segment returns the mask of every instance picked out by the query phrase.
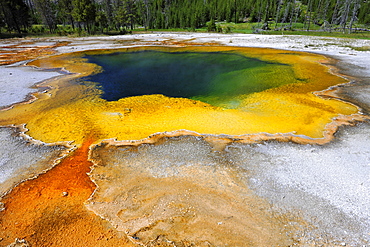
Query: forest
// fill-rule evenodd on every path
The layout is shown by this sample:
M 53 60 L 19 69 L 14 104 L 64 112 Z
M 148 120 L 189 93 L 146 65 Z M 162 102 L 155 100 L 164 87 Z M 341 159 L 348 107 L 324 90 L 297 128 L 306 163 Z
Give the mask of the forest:
M 263 30 L 293 30 L 297 28 L 304 30 L 318 29 L 326 32 L 339 31 L 345 33 L 350 33 L 358 31 L 368 31 L 370 24 L 370 0 L 364 0 L 0 0 L 0 33 L 56 33 L 60 35 L 67 35 L 75 33 L 82 34 L 91 34 L 115 32 L 122 33 L 130 32 L 132 30 L 184 29 L 193 31 L 202 28 L 208 31 L 231 32 L 230 28 L 220 25 L 220 23 L 251 23 L 255 32 Z

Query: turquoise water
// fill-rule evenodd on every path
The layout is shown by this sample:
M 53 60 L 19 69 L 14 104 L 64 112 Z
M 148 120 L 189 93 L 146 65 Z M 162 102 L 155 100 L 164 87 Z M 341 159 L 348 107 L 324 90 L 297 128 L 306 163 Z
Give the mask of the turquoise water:
M 292 70 L 289 66 L 282 64 L 269 63 L 254 58 L 250 58 L 237 53 L 227 52 L 166 52 L 151 50 L 93 55 L 86 55 L 87 61 L 97 64 L 103 68 L 102 72 L 84 79 L 97 83 L 103 92 L 102 98 L 112 102 L 121 98 L 135 96 L 155 94 L 162 94 L 169 97 L 180 97 L 198 100 L 218 106 L 233 108 L 237 107 L 241 96 L 275 87 L 295 81 L 294 77 L 278 80 L 282 73 Z M 281 72 L 277 72 L 280 67 Z

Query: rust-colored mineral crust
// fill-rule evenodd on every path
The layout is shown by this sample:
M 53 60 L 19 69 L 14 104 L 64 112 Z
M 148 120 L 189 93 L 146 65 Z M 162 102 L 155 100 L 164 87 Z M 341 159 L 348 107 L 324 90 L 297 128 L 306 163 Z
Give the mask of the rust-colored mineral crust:
M 89 147 L 93 140 L 88 140 L 78 149 L 71 155 L 65 158 L 61 163 L 51 170 L 35 179 L 24 182 L 15 188 L 2 201 L 5 205 L 5 209 L 0 214 L 0 228 L 1 236 L 0 246 L 6 246 L 14 242 L 15 238 L 24 239 L 32 246 L 69 246 L 131 246 L 126 238 L 119 233 L 107 223 L 93 213 L 87 210 L 83 202 L 88 198 L 95 189 L 95 185 L 90 180 L 86 173 L 90 170 L 91 163 L 87 160 Z
M 8 46 L 4 46 L 0 47 L 0 65 L 7 65 L 18 62 L 42 57 L 43 56 L 54 54 L 55 52 L 54 48 L 67 45 L 69 42 L 56 42 L 53 44 L 51 43 L 47 45 L 46 44 L 38 46 L 33 44 L 35 42 L 25 42 L 19 41 L 14 44 L 9 44 Z

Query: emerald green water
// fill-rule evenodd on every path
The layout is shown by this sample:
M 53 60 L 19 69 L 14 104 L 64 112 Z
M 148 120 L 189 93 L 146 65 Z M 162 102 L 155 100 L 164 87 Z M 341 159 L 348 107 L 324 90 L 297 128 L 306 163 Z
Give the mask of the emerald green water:
M 217 106 L 228 108 L 234 108 L 238 106 L 241 98 L 249 94 L 299 81 L 294 77 L 293 71 L 290 66 L 284 64 L 270 63 L 236 53 L 228 52 L 166 52 L 151 50 L 94 55 L 85 55 L 89 62 L 95 63 L 103 68 L 103 72 L 84 79 L 96 82 L 103 91 L 102 98 L 113 101 L 126 97 L 155 94 L 162 94 L 169 97 L 180 97 L 198 100 Z

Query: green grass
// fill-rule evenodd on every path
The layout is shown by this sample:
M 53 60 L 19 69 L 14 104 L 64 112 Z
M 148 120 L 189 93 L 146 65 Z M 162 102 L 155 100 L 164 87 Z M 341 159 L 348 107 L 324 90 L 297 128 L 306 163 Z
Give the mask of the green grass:
M 274 22 L 269 22 L 269 26 L 270 30 L 262 30 L 262 23 L 237 23 L 217 22 L 216 25 L 219 33 L 237 33 L 250 34 L 254 33 L 270 35 L 303 35 L 323 37 L 348 38 L 363 39 L 370 39 L 370 32 L 366 32 L 344 33 L 340 31 L 327 32 L 322 30 L 320 26 L 312 24 L 310 26 L 310 31 L 305 30 L 306 28 L 303 23 L 293 23 L 292 27 L 293 31 L 284 30 L 284 27 L 287 27 L 287 23 L 282 24 L 280 23 L 276 25 Z M 59 36 L 69 36 L 73 37 L 84 36 L 107 35 L 119 35 L 124 34 L 118 31 L 114 31 L 106 32 L 102 34 L 98 32 L 94 35 L 88 35 L 86 31 L 82 31 L 79 33 L 69 25 L 64 26 L 59 24 L 55 33 L 50 33 L 46 27 L 42 25 L 33 25 L 28 31 L 28 33 L 17 34 L 15 33 L 6 33 L 4 32 L 0 33 L 0 39 L 16 37 L 50 37 L 58 35 Z M 188 28 L 155 29 L 146 30 L 139 28 L 133 30 L 132 33 L 144 33 L 156 31 L 159 32 L 207 32 L 207 27 L 197 28 L 198 29 Z M 358 27 L 367 27 L 358 25 Z
M 271 35 L 300 35 L 324 37 L 346 38 L 361 39 L 370 39 L 370 32 L 358 32 L 349 34 L 341 32 L 329 32 L 314 30 L 307 31 L 303 30 L 298 30 L 290 31 L 284 30 L 278 31 L 270 30 L 264 31 L 265 30 L 257 32 L 260 34 Z M 134 30 L 134 33 L 143 33 L 155 31 L 160 32 L 207 32 L 207 28 L 200 28 L 195 30 L 189 29 L 153 29 L 145 31 L 143 30 Z M 244 28 L 237 25 L 229 25 L 220 24 L 221 27 L 231 26 L 230 31 L 232 33 L 236 33 L 251 34 L 256 33 L 253 28 Z
M 345 38 L 364 39 L 370 39 L 370 32 L 355 33 L 347 34 L 349 33 L 335 32 L 313 31 L 270 31 L 265 33 L 265 34 L 278 35 L 304 35 L 311 36 L 326 37 Z
M 293 23 L 292 27 L 293 31 L 285 30 L 284 31 L 284 27 L 287 27 L 287 23 L 282 24 L 278 22 L 277 26 L 274 22 L 270 22 L 269 25 L 270 30 L 261 30 L 262 26 L 262 23 L 227 23 L 221 22 L 216 24 L 224 28 L 228 27 L 232 33 L 247 33 L 245 34 L 255 33 L 271 35 L 304 35 L 326 37 L 348 38 L 365 39 L 370 39 L 370 32 L 357 32 L 349 34 L 350 33 L 344 33 L 340 31 L 333 31 L 331 32 L 323 31 L 320 26 L 312 24 L 310 25 L 310 29 L 311 30 L 307 31 L 303 23 Z M 275 27 L 277 31 L 275 31 Z
M 370 46 L 355 47 L 347 45 L 344 46 L 347 47 L 357 51 L 370 51 Z

